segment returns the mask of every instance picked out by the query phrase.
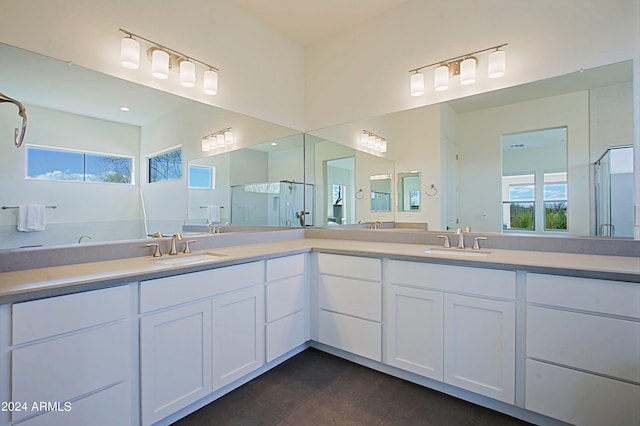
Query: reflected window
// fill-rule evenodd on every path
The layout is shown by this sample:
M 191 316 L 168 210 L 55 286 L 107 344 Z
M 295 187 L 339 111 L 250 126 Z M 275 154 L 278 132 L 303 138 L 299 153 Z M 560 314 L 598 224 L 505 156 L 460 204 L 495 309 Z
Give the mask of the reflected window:
M 148 159 L 149 173 L 149 183 L 150 183 L 180 179 L 182 176 L 182 152 L 180 148 L 149 157 Z
M 26 153 L 26 179 L 65 181 L 132 184 L 132 170 L 133 158 L 108 154 L 101 154 L 45 147 L 27 146 Z
M 567 172 L 560 172 L 558 173 L 544 173 L 544 196 L 545 218 L 545 230 L 556 230 L 567 231 Z
M 502 180 L 503 206 L 503 229 L 508 230 L 535 230 L 535 174 L 523 174 L 525 175 L 503 176 Z
M 208 166 L 204 166 L 188 165 L 188 189 L 204 189 L 208 190 L 215 189 L 215 167 Z

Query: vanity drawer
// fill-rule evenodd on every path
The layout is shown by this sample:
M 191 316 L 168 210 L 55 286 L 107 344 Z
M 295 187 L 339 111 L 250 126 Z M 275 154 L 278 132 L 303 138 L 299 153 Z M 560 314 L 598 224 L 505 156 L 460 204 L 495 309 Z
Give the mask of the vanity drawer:
M 624 316 L 634 318 L 640 318 L 640 284 L 634 283 L 571 277 L 540 274 L 528 273 L 526 279 L 526 292 L 527 302 L 595 312 L 606 314 Z
M 318 266 L 320 274 L 329 274 L 355 278 L 366 280 L 377 281 L 381 281 L 381 260 L 377 259 L 353 256 L 338 255 L 323 253 L 318 253 Z
M 380 283 L 376 282 L 363 281 L 347 278 L 325 275 L 319 276 L 318 294 L 319 308 L 327 310 L 337 312 L 373 321 L 381 321 L 381 314 L 382 292 Z
M 381 324 L 377 322 L 373 322 L 336 313 L 319 310 L 319 341 L 330 346 L 338 348 L 373 360 L 380 361 L 382 352 Z
M 130 312 L 130 289 L 128 285 L 116 287 L 26 302 L 12 304 L 12 343 L 16 345 L 39 339 L 53 336 L 97 325 L 120 320 L 127 318 Z
M 267 284 L 266 289 L 266 321 L 271 322 L 285 316 L 304 309 L 304 298 L 305 294 L 304 279 L 304 275 L 299 275 Z
M 515 272 L 489 269 L 454 266 L 437 264 L 391 260 L 388 267 L 388 279 L 391 284 L 453 292 L 515 300 Z
M 208 297 L 263 283 L 264 271 L 262 262 L 254 262 L 244 264 L 179 275 L 140 282 L 140 312 L 143 313 Z
M 266 329 L 266 362 L 270 362 L 279 356 L 284 354 L 305 342 L 305 324 L 304 313 L 301 311 L 280 319 L 274 322 L 267 324 Z
M 270 282 L 297 275 L 303 275 L 305 272 L 305 255 L 302 254 L 267 260 L 266 265 L 266 280 Z
M 559 364 L 640 383 L 640 323 L 632 321 L 538 307 L 528 306 L 527 311 L 526 349 L 528 357 L 544 360 Z

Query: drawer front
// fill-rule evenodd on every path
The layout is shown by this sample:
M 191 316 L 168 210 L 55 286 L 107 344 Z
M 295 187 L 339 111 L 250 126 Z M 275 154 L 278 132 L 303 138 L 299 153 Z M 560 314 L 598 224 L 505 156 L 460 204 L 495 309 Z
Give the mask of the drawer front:
M 304 282 L 304 276 L 300 275 L 270 283 L 266 287 L 266 321 L 270 322 L 304 309 L 304 304 L 305 289 Z
M 528 302 L 583 310 L 635 318 L 640 318 L 640 284 L 634 283 L 580 278 L 529 273 L 526 278 L 527 288 L 526 293 Z
M 640 323 L 636 322 L 530 306 L 527 309 L 527 356 L 610 376 L 630 380 L 640 383 Z
M 381 362 L 381 355 L 382 351 L 381 342 L 381 324 L 331 312 L 320 310 L 319 315 L 319 342 L 368 358 Z
M 176 305 L 187 302 L 224 293 L 262 283 L 264 274 L 262 262 L 254 262 L 245 264 L 226 267 L 146 281 L 140 282 L 140 312 L 142 313 Z
M 318 299 L 320 308 L 374 321 L 381 321 L 381 284 L 379 283 L 358 280 L 327 275 L 320 275 L 318 289 Z
M 572 424 L 589 426 L 616 425 L 640 425 L 640 386 L 635 385 L 527 359 L 526 363 L 525 408 Z
M 381 259 L 376 259 L 352 256 L 338 255 L 323 253 L 318 253 L 318 265 L 320 273 L 330 274 L 367 280 L 377 281 L 381 281 Z
M 515 300 L 515 272 L 487 269 L 402 261 L 389 261 L 388 277 L 391 284 L 401 285 L 477 295 L 482 296 Z
M 133 414 L 131 387 L 130 382 L 125 382 L 69 404 L 69 410 L 65 411 L 64 403 L 60 402 L 63 411 L 52 411 L 25 421 L 19 425 L 28 426 L 50 426 L 54 425 L 75 426 L 84 426 L 89 425 L 94 426 L 135 425 Z
M 16 345 L 35 340 L 127 318 L 130 313 L 130 290 L 128 285 L 74 294 L 20 303 L 12 305 L 12 343 Z
M 305 342 L 305 322 L 303 312 L 298 312 L 266 325 L 266 361 L 269 362 L 291 350 Z
M 266 264 L 266 281 L 273 281 L 297 275 L 301 275 L 305 273 L 305 255 L 303 254 L 267 260 Z
M 67 401 L 85 394 L 128 379 L 131 373 L 130 368 L 131 350 L 128 321 L 16 349 L 12 353 L 12 401 Z M 13 420 L 18 419 L 29 413 L 25 412 L 13 412 Z

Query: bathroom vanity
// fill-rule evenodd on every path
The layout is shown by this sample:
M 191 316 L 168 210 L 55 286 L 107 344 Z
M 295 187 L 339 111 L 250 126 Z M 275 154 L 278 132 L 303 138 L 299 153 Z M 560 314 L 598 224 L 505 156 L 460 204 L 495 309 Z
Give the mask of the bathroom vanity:
M 215 248 L 216 256 L 204 257 L 210 250 L 194 251 L 192 261 L 161 263 L 149 256 L 0 273 L 0 361 L 1 425 L 169 424 L 238 387 L 311 345 L 370 367 L 538 424 L 568 423 L 590 425 L 640 423 L 640 267 L 639 258 L 493 249 L 482 257 L 433 249 L 431 245 L 297 237 L 277 241 Z

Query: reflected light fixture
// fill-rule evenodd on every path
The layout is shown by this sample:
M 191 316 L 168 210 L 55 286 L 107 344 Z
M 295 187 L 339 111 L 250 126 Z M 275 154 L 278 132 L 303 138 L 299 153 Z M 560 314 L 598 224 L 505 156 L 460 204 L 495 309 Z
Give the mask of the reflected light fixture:
M 488 78 L 498 78 L 504 76 L 505 72 L 506 55 L 505 50 L 499 50 L 508 44 L 506 43 L 502 44 L 430 64 L 409 70 L 410 78 L 411 96 L 421 96 L 425 93 L 424 86 L 424 77 L 421 71 L 426 68 L 435 67 L 434 74 L 434 91 L 441 91 L 447 90 L 449 86 L 449 79 L 450 75 L 460 75 L 460 83 L 464 85 L 473 84 L 476 80 L 479 60 L 475 55 L 488 51 L 495 50 L 489 55 L 488 62 Z
M 174 69 L 179 71 L 179 81 L 182 86 L 187 87 L 196 87 L 197 74 L 196 65 L 204 69 L 202 80 L 202 89 L 205 94 L 212 95 L 216 95 L 218 90 L 218 76 L 219 70 L 215 67 L 133 33 L 122 29 L 118 29 L 126 35 L 121 41 L 121 65 L 126 68 L 131 69 L 138 69 L 140 65 L 140 43 L 143 42 L 149 46 L 147 50 L 147 55 L 151 61 L 152 76 L 161 79 L 169 79 L 169 69 Z
M 202 137 L 202 151 L 207 152 L 214 150 L 219 150 L 233 143 L 233 137 L 232 128 L 231 127 L 206 135 Z
M 360 146 L 374 152 L 381 153 L 387 152 L 387 141 L 382 137 L 366 130 L 362 130 L 359 141 Z

